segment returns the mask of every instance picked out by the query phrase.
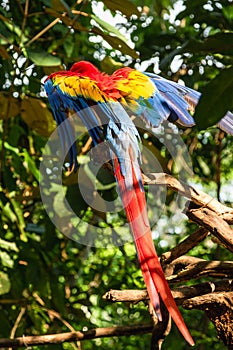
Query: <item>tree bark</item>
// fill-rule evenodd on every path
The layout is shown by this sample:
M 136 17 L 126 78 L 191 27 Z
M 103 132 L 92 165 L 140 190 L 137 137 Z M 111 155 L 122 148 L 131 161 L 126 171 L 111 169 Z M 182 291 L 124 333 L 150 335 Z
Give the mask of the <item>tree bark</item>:
M 204 310 L 209 318 L 214 324 L 218 334 L 218 336 L 224 343 L 228 349 L 233 349 L 233 292 L 226 292 L 224 293 L 210 293 L 200 297 L 196 297 L 191 299 L 186 300 L 183 304 L 183 308 L 184 307 L 188 309 L 193 309 L 193 308 L 197 309 Z

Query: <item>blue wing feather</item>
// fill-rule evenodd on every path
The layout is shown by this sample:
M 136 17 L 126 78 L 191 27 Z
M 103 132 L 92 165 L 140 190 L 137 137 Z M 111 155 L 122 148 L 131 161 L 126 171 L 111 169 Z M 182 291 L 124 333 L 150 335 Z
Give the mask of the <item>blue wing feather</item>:
M 227 113 L 220 121 L 217 125 L 218 126 L 223 130 L 228 133 L 232 135 L 233 135 L 233 115 L 229 110 Z
M 91 99 L 87 99 L 81 96 L 71 96 L 63 92 L 57 84 L 55 87 L 50 79 L 45 82 L 45 88 L 52 110 L 53 108 L 54 117 L 58 125 L 62 124 L 64 120 L 68 120 L 67 115 L 68 110 L 76 113 L 86 128 L 92 138 L 94 145 L 106 140 L 109 144 L 112 159 L 115 155 L 119 160 L 122 174 L 125 178 L 126 184 L 129 188 L 133 186 L 132 161 L 139 184 L 143 190 L 140 168 L 139 166 L 140 158 L 140 152 L 138 142 L 140 138 L 137 129 L 124 108 L 119 102 L 97 103 Z M 69 157 L 70 167 L 76 170 L 78 165 L 77 160 L 77 154 L 76 145 L 71 143 L 75 138 L 74 131 L 70 123 L 64 123 L 64 127 L 59 129 L 59 135 L 61 139 L 62 148 L 66 150 L 68 145 L 72 144 L 69 150 Z
M 158 127 L 165 119 L 189 127 L 196 124 L 190 113 L 198 103 L 201 94 L 196 91 L 172 81 L 167 80 L 155 74 L 149 73 L 143 73 L 148 76 L 156 87 L 155 92 L 150 98 L 146 100 L 142 98 L 137 101 L 138 107 L 136 111 L 133 105 L 123 106 L 118 102 L 108 102 L 110 103 L 97 102 L 79 95 L 72 96 L 60 89 L 59 84 L 55 85 L 49 78 L 44 85 L 54 114 L 54 118 L 59 126 L 67 119 L 68 111 L 74 111 L 80 118 L 92 138 L 94 145 L 96 145 L 104 140 L 108 141 L 112 154 L 116 155 L 120 163 L 122 174 L 125 178 L 127 186 L 131 187 L 133 179 L 132 170 L 132 159 L 135 163 L 135 172 L 139 183 L 142 184 L 140 168 L 140 152 L 138 142 L 140 138 L 137 130 L 128 113 L 140 115 L 150 127 Z M 74 129 L 70 123 L 65 123 L 63 128 L 59 130 L 59 134 L 63 149 L 67 150 L 67 145 L 71 145 L 68 152 L 69 156 L 70 166 L 76 170 L 78 165 L 76 146 L 71 140 L 75 140 Z M 217 125 L 227 132 L 233 134 L 233 114 L 229 111 L 223 119 Z
M 150 102 L 153 107 L 159 111 L 161 111 L 161 103 L 165 113 L 162 110 L 161 114 L 165 119 L 169 119 L 174 122 L 176 121 L 182 125 L 187 126 L 191 126 L 195 125 L 195 121 L 190 114 L 189 110 L 196 105 L 200 97 L 200 93 L 196 91 L 176 83 L 163 78 L 155 74 L 149 73 L 143 73 L 151 79 L 156 88 L 155 94 L 151 97 Z
M 78 166 L 77 159 L 77 154 L 76 145 L 73 140 L 75 140 L 73 127 L 67 118 L 67 106 L 64 102 L 57 90 L 55 90 L 52 83 L 49 79 L 45 84 L 45 89 L 48 96 L 49 102 L 51 107 L 53 111 L 54 118 L 58 126 L 62 124 L 64 126 L 58 129 L 59 138 L 61 142 L 61 148 L 63 153 L 67 153 L 65 151 L 69 149 L 68 153 L 70 165 L 70 168 L 76 171 Z M 65 158 L 65 154 L 63 154 L 63 158 Z M 62 122 L 67 121 L 64 123 Z M 67 145 L 72 145 L 70 146 Z
M 189 112 L 190 109 L 193 110 L 198 103 L 201 95 L 202 94 L 197 91 L 169 80 L 163 78 L 155 74 L 149 73 L 143 73 L 148 76 L 154 84 L 156 86 L 157 90 L 151 98 L 150 102 L 153 107 L 159 111 L 161 111 L 161 104 L 159 100 L 161 100 L 164 106 L 165 103 L 168 109 L 170 113 L 167 119 L 173 122 L 177 122 L 184 126 L 189 127 L 195 125 L 195 121 Z M 219 127 L 226 132 L 233 135 L 233 114 L 229 111 L 219 122 L 217 125 Z M 160 112 L 163 117 L 165 116 L 164 112 Z

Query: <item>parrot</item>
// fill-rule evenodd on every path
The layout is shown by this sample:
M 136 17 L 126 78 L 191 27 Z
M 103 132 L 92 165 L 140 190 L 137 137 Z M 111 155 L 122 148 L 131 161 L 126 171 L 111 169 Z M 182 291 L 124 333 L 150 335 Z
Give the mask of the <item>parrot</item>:
M 102 72 L 89 61 L 80 61 L 73 64 L 70 69 L 52 73 L 45 79 L 44 86 L 57 125 L 61 125 L 69 116 L 69 112 L 75 113 L 87 129 L 94 146 L 104 142 L 108 145 L 117 186 L 130 228 L 134 239 L 137 255 L 150 300 L 159 321 L 163 321 L 160 306 L 160 297 L 184 338 L 193 347 L 194 342 L 173 297 L 159 260 L 153 241 L 147 212 L 145 192 L 143 184 L 141 168 L 140 135 L 131 117 L 142 118 L 148 127 L 156 128 L 165 120 L 189 127 L 196 124 L 191 114 L 198 102 L 201 94 L 197 91 L 152 73 L 142 72 L 126 66 L 118 69 L 112 75 Z M 71 145 L 68 152 L 70 168 L 75 172 L 78 166 L 76 144 L 72 142 L 74 138 L 72 127 L 67 125 L 59 132 L 62 146 Z M 230 111 L 217 123 L 221 129 L 233 135 L 233 115 Z

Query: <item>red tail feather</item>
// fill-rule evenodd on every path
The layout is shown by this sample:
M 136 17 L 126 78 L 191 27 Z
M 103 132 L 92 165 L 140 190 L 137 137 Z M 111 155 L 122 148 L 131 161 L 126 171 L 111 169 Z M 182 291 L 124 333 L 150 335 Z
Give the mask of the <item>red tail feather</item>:
M 162 320 L 160 309 L 159 294 L 180 331 L 186 340 L 190 345 L 194 345 L 194 342 L 187 328 L 176 304 L 170 290 L 167 280 L 166 280 L 155 250 L 150 228 L 147 214 L 145 194 L 140 187 L 139 183 L 138 183 L 132 163 L 133 186 L 130 190 L 126 188 L 124 177 L 121 172 L 119 161 L 115 157 L 114 164 L 115 174 L 126 214 L 133 234 L 136 246 L 138 257 L 145 282 L 151 302 L 160 321 Z

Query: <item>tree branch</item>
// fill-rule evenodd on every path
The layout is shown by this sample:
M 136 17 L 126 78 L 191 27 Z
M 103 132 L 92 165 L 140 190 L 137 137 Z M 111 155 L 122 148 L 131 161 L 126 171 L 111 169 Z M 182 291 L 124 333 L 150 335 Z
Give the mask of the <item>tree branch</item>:
M 191 201 L 192 201 L 198 205 L 209 209 L 217 213 L 221 218 L 226 220 L 228 223 L 233 224 L 233 209 L 226 206 L 214 198 L 207 194 L 202 191 L 195 189 L 191 186 L 177 179 L 172 176 L 165 173 L 151 173 L 147 175 L 143 174 L 143 178 L 144 184 L 151 185 L 161 185 L 166 186 L 174 191 L 179 193 Z
M 200 283 L 192 286 L 182 286 L 172 289 L 172 294 L 178 305 L 183 305 L 183 302 L 188 299 L 214 292 L 233 291 L 233 281 L 230 279 L 222 279 L 221 281 Z M 113 302 L 128 302 L 137 303 L 141 301 L 146 301 L 150 299 L 146 290 L 111 290 L 103 295 L 103 299 Z
M 196 279 L 204 276 L 222 278 L 233 278 L 233 262 L 210 261 L 208 261 L 202 260 L 204 261 L 199 261 L 188 265 L 183 269 L 176 274 L 175 274 L 166 278 L 171 282 L 176 283 L 178 282 L 192 279 Z M 174 264 L 179 265 L 179 259 L 178 259 L 171 264 Z
M 13 339 L 0 339 L 0 348 L 9 347 L 15 348 L 22 347 L 26 347 L 38 345 L 57 344 L 68 342 L 87 340 L 105 337 L 124 336 L 136 334 L 140 334 L 151 333 L 153 328 L 152 324 L 140 324 L 142 325 L 126 326 L 122 326 L 103 328 L 98 328 L 86 331 L 69 332 L 65 333 L 55 334 L 36 336 L 26 336 L 20 337 Z
M 222 293 L 210 293 L 203 296 L 194 298 L 187 300 L 183 303 L 183 306 L 188 309 L 193 309 L 193 308 L 197 309 L 204 310 L 209 318 L 214 324 L 216 329 L 219 336 L 223 341 L 226 346 L 230 349 L 232 349 L 233 341 L 233 331 L 232 333 L 233 325 L 233 307 L 232 303 L 233 297 L 233 292 L 226 292 Z
M 196 209 L 192 209 L 187 211 L 186 214 L 187 215 L 189 219 L 203 226 L 208 230 L 223 244 L 225 248 L 233 252 L 233 231 L 230 227 L 225 220 L 220 217 L 214 212 L 211 210 L 207 208 L 200 208 Z
M 162 265 L 171 263 L 174 260 L 183 255 L 184 255 L 190 250 L 196 246 L 208 236 L 209 232 L 206 228 L 200 228 L 197 230 L 176 246 L 169 251 L 164 253 L 161 257 L 161 261 Z

